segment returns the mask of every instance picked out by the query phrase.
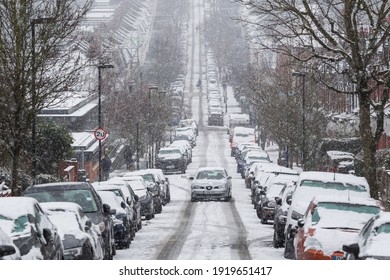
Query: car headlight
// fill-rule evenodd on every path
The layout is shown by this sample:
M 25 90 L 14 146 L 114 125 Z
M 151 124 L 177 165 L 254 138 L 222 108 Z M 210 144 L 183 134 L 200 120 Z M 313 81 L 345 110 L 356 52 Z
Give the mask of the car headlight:
M 291 218 L 295 220 L 297 220 L 304 217 L 303 216 L 303 215 L 295 211 L 292 211 L 292 213 Z
M 305 239 L 304 246 L 306 251 L 307 250 L 322 250 L 322 245 L 320 241 L 316 238 L 309 236 Z

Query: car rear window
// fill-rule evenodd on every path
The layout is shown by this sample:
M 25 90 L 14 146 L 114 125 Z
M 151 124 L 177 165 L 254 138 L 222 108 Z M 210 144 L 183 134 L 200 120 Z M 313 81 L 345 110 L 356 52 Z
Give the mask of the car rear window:
M 390 234 L 390 223 L 385 223 L 387 224 L 383 224 L 377 228 L 377 233 L 379 234 L 383 233 L 386 234 Z
M 327 182 L 312 180 L 304 180 L 301 182 L 301 186 L 308 187 L 314 187 L 326 189 L 331 189 L 343 191 L 348 191 L 346 190 L 357 192 L 367 192 L 366 186 L 362 185 L 357 185 L 345 183 L 337 182 Z
M 321 209 L 343 211 L 341 212 L 334 212 L 340 214 L 343 212 L 350 212 L 362 214 L 368 214 L 375 215 L 379 213 L 380 212 L 380 208 L 376 206 L 363 205 L 357 204 L 340 203 L 328 202 L 320 202 L 315 209 L 312 215 L 312 219 L 313 223 L 318 223 L 321 219 Z

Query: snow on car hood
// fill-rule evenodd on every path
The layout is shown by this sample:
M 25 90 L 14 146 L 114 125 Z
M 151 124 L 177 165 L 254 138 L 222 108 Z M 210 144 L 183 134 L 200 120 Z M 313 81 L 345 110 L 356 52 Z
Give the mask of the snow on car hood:
M 221 180 L 203 179 L 198 179 L 193 182 L 193 185 L 202 186 L 220 186 L 226 184 L 226 180 Z
M 324 254 L 329 256 L 336 251 L 342 251 L 342 245 L 351 243 L 355 239 L 358 234 L 359 230 L 348 229 L 331 228 L 333 229 L 316 228 L 314 236 L 306 238 L 305 243 L 305 250 L 312 249 L 316 249 L 322 251 Z M 313 237 L 321 243 L 316 243 L 316 246 L 306 247 L 311 242 Z

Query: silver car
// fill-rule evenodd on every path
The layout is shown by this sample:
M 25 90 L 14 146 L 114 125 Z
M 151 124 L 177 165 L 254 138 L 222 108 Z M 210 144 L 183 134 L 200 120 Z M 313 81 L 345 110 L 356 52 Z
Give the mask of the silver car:
M 199 200 L 220 200 L 229 201 L 232 196 L 232 189 L 231 176 L 229 176 L 224 168 L 220 167 L 205 167 L 199 169 L 195 177 L 191 177 L 188 179 L 192 180 L 191 189 L 191 201 L 193 202 Z

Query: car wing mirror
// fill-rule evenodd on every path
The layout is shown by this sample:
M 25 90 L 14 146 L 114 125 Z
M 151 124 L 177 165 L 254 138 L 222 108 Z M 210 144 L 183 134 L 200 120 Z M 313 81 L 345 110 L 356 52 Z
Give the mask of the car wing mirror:
M 233 178 L 230 176 L 227 177 L 228 181 L 229 180 Z
M 138 203 L 139 199 L 138 195 L 134 195 L 134 199 L 136 203 L 137 201 Z
M 117 209 L 110 209 L 109 213 L 112 215 L 115 215 L 117 211 L 115 210 Z
M 347 253 L 352 254 L 355 258 L 356 259 L 357 259 L 360 252 L 359 245 L 356 243 L 352 243 L 354 244 L 344 245 L 342 246 L 342 250 L 346 252 Z
M 281 204 L 282 206 L 282 199 L 279 197 L 275 197 L 275 200 L 276 204 L 280 206 Z
M 14 247 L 10 245 L 0 245 L 0 258 L 6 256 L 11 255 L 16 253 L 16 251 Z
M 109 205 L 107 204 L 103 204 L 103 213 L 106 214 L 110 214 L 110 209 L 111 209 Z
M 305 223 L 303 219 L 299 219 L 297 223 L 297 224 L 299 228 L 303 228 L 303 227 Z
M 125 202 L 122 201 L 121 203 L 121 207 L 124 209 L 126 209 L 126 205 Z
M 92 227 L 92 222 L 89 220 L 87 220 L 85 224 L 85 231 L 87 231 L 91 229 Z
M 194 180 L 194 177 L 190 176 L 192 177 L 187 178 L 190 180 Z

